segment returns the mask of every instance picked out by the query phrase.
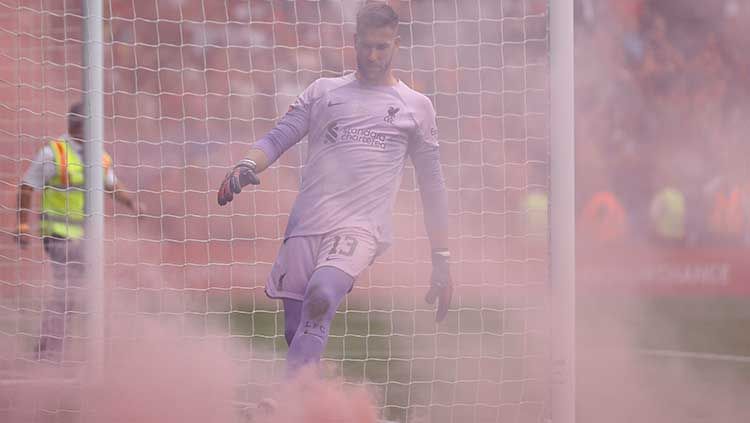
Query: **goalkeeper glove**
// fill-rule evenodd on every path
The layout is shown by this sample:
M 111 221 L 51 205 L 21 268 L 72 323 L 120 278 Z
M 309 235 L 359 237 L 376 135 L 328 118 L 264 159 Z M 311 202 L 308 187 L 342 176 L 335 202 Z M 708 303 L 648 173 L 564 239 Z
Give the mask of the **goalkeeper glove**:
M 438 302 L 436 314 L 436 322 L 441 322 L 445 317 L 451 302 L 453 291 L 452 281 L 450 273 L 450 266 L 448 261 L 451 253 L 447 250 L 433 250 L 432 255 L 432 263 L 431 286 L 425 297 L 425 301 L 430 304 L 434 304 L 436 299 Z
M 233 200 L 234 194 L 239 194 L 244 186 L 249 184 L 256 185 L 260 184 L 260 180 L 256 173 L 256 163 L 249 159 L 243 159 L 226 175 L 218 190 L 218 205 L 223 206 Z

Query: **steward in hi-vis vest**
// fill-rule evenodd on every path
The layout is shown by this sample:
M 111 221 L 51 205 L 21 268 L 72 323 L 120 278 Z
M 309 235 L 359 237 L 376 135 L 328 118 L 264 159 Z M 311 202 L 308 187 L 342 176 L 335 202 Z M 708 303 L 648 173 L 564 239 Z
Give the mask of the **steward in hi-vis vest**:
M 42 212 L 40 226 L 41 235 L 77 239 L 83 236 L 83 227 L 85 211 L 84 171 L 85 171 L 81 155 L 64 139 L 53 140 L 49 145 L 54 155 L 55 174 L 45 183 L 42 199 Z M 111 157 L 105 152 L 103 158 L 103 163 L 105 178 L 110 171 Z
M 42 191 L 39 231 L 43 245 L 52 266 L 53 286 L 52 295 L 43 302 L 41 337 L 33 353 L 35 358 L 56 361 L 60 361 L 66 325 L 65 320 L 71 309 L 85 310 L 84 290 L 67 288 L 81 288 L 84 282 L 84 264 L 83 243 L 85 216 L 85 169 L 86 161 L 84 157 L 84 112 L 82 103 L 73 106 L 68 113 L 68 133 L 49 142 L 38 151 L 20 182 L 18 200 L 18 223 L 17 234 L 20 247 L 26 247 L 32 239 L 29 221 L 33 190 Z M 143 207 L 118 186 L 112 167 L 112 159 L 105 152 L 100 162 L 104 167 L 103 188 L 114 193 L 114 199 L 141 215 L 144 211 Z

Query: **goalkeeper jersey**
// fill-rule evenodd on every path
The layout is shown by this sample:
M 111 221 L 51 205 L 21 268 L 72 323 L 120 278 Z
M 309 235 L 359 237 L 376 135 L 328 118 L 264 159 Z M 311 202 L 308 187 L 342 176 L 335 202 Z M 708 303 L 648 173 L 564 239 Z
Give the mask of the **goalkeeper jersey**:
M 429 99 L 400 82 L 392 86 L 373 86 L 361 83 L 353 73 L 337 78 L 321 78 L 312 83 L 296 100 L 285 115 L 270 132 L 256 143 L 255 147 L 264 151 L 270 162 L 275 161 L 282 153 L 307 135 L 307 153 L 301 177 L 300 191 L 294 203 L 284 238 L 328 233 L 343 227 L 361 227 L 370 231 L 381 245 L 391 243 L 392 234 L 392 211 L 406 159 L 411 156 L 416 168 L 421 190 L 436 191 L 445 189 L 439 161 L 435 112 Z

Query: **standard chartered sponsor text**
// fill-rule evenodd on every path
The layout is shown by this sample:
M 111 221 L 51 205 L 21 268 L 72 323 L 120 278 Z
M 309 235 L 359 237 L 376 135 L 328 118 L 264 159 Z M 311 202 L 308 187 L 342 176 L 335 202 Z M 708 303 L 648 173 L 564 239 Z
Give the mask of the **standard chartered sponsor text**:
M 386 137 L 383 133 L 378 133 L 370 129 L 352 128 L 342 128 L 338 138 L 338 142 L 357 142 L 378 147 L 382 150 L 385 150 L 386 146 Z

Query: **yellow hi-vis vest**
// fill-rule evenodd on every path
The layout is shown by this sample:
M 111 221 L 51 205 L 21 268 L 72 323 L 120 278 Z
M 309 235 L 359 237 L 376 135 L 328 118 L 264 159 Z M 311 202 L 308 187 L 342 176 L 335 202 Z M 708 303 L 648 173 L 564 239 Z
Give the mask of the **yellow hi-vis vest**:
M 55 174 L 45 186 L 42 198 L 41 235 L 46 236 L 53 236 L 74 239 L 80 238 L 84 235 L 85 195 L 84 185 L 85 171 L 81 158 L 68 144 L 65 140 L 54 140 L 49 143 L 54 155 Z M 106 172 L 111 163 L 111 158 L 105 153 L 103 159 L 103 165 Z

